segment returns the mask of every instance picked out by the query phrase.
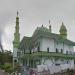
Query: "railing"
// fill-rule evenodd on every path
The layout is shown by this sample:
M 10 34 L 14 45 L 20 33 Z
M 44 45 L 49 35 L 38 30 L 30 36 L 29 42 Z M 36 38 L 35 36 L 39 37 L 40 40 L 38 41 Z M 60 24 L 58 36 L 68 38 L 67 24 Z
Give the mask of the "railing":
M 36 57 L 53 57 L 60 58 L 71 59 L 75 59 L 75 55 L 70 54 L 66 54 L 53 52 L 34 52 L 36 53 L 26 54 L 21 58 L 32 58 L 32 59 Z

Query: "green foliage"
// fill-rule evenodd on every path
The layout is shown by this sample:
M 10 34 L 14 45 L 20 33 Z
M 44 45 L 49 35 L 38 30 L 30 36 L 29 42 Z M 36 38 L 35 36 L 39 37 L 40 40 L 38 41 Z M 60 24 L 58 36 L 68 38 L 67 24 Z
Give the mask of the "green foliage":
M 13 57 L 11 52 L 10 51 L 6 51 L 4 52 L 0 52 L 0 64 L 2 65 L 6 63 L 12 63 L 12 59 Z
M 0 52 L 0 68 L 4 70 L 9 73 L 11 73 L 13 70 L 12 63 L 12 59 L 13 57 L 11 52 L 6 50 L 5 52 Z
M 13 71 L 13 67 L 11 63 L 5 63 L 4 65 L 0 65 L 0 68 L 4 70 L 9 73 L 12 73 Z

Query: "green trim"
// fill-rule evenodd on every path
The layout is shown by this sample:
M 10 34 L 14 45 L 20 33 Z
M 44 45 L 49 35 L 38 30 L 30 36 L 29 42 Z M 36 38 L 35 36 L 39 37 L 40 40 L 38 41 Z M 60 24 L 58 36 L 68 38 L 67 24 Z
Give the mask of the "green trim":
M 74 42 L 62 37 L 60 34 L 50 33 L 49 29 L 48 29 L 45 27 L 38 27 L 35 31 L 32 36 L 32 40 L 34 40 L 42 37 L 45 38 L 49 38 L 54 39 L 59 42 L 61 43 L 65 42 L 63 43 L 73 46 L 75 46 L 75 42 Z M 64 36 L 65 38 L 65 35 Z
M 30 52 L 30 50 L 32 46 L 32 39 L 33 38 L 29 37 L 24 36 L 20 43 L 19 48 L 21 50 L 26 50 L 24 51 L 29 50 L 28 52 Z
M 62 24 L 59 31 L 61 32 L 65 31 L 63 32 L 67 32 L 66 26 L 65 26 L 63 22 L 62 23 Z
M 18 13 L 17 11 L 16 23 L 14 36 L 13 47 L 16 48 L 14 47 L 18 48 L 20 43 L 20 39 L 19 26 L 19 20 Z
M 38 52 L 30 54 L 26 54 L 21 58 L 24 59 L 29 59 L 27 58 L 31 59 L 39 57 L 41 58 L 42 57 L 46 57 L 53 58 L 51 57 L 55 58 L 59 58 L 63 59 L 61 58 L 66 59 L 75 59 L 75 55 L 67 54 L 58 53 L 52 52 L 46 53 L 48 52 Z

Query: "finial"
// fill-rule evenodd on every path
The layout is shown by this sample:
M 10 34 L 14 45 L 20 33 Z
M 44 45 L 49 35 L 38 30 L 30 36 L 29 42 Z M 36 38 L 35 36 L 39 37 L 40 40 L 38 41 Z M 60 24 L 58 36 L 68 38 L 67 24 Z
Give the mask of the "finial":
M 17 17 L 19 13 L 17 10 Z
M 49 21 L 49 29 L 51 33 L 51 28 L 50 19 Z
M 50 24 L 50 19 L 49 21 L 49 26 Z
M 64 25 L 63 21 L 62 20 L 62 25 Z

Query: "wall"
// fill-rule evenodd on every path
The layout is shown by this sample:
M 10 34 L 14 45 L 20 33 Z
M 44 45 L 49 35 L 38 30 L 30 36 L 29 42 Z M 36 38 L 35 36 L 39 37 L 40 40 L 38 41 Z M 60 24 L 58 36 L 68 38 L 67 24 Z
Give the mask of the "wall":
M 65 55 L 67 50 L 68 52 L 68 54 L 73 54 L 74 50 L 74 47 L 63 43 L 61 43 L 54 41 L 54 45 L 55 49 L 54 47 L 55 51 L 56 51 L 56 47 L 60 53 L 62 48 L 63 50 L 63 52 Z
M 37 69 L 39 73 L 40 72 L 44 70 L 45 68 L 45 70 L 49 70 L 50 72 L 50 74 L 57 73 L 57 72 L 61 72 L 61 70 L 65 70 L 69 68 L 70 69 L 74 69 L 74 60 L 69 60 L 69 61 L 68 65 L 67 63 L 61 63 L 61 64 L 57 66 L 53 63 L 51 59 L 47 59 L 46 61 L 45 59 L 45 63 L 40 65 L 37 65 Z M 42 62 L 44 60 L 43 58 Z M 54 60 L 54 59 L 53 58 L 53 60 Z M 61 62 L 62 62 L 62 61 L 61 60 Z
M 13 48 L 13 57 L 17 57 L 17 53 L 18 49 L 17 48 Z
M 74 60 L 70 60 L 70 66 L 71 64 L 70 68 L 73 69 L 74 69 Z
M 54 47 L 56 53 L 56 47 L 60 53 L 62 48 L 64 51 L 63 44 L 64 43 L 59 43 L 55 41 L 54 40 L 54 44 L 55 48 Z
M 40 43 L 40 51 L 46 51 L 47 53 L 47 48 L 49 48 L 49 52 L 56 52 L 56 48 L 58 49 L 58 53 L 59 51 L 60 53 L 62 48 L 64 54 L 66 54 L 66 51 L 68 51 L 68 54 L 73 54 L 74 50 L 74 47 L 66 44 L 64 43 L 57 42 L 56 40 L 49 38 L 41 38 L 37 41 Z M 35 52 L 37 52 L 37 47 L 39 46 L 37 46 L 32 50 Z
M 42 38 L 40 44 L 40 50 L 43 51 L 47 51 L 47 48 L 49 48 L 49 52 L 54 52 L 54 40 L 49 38 Z

